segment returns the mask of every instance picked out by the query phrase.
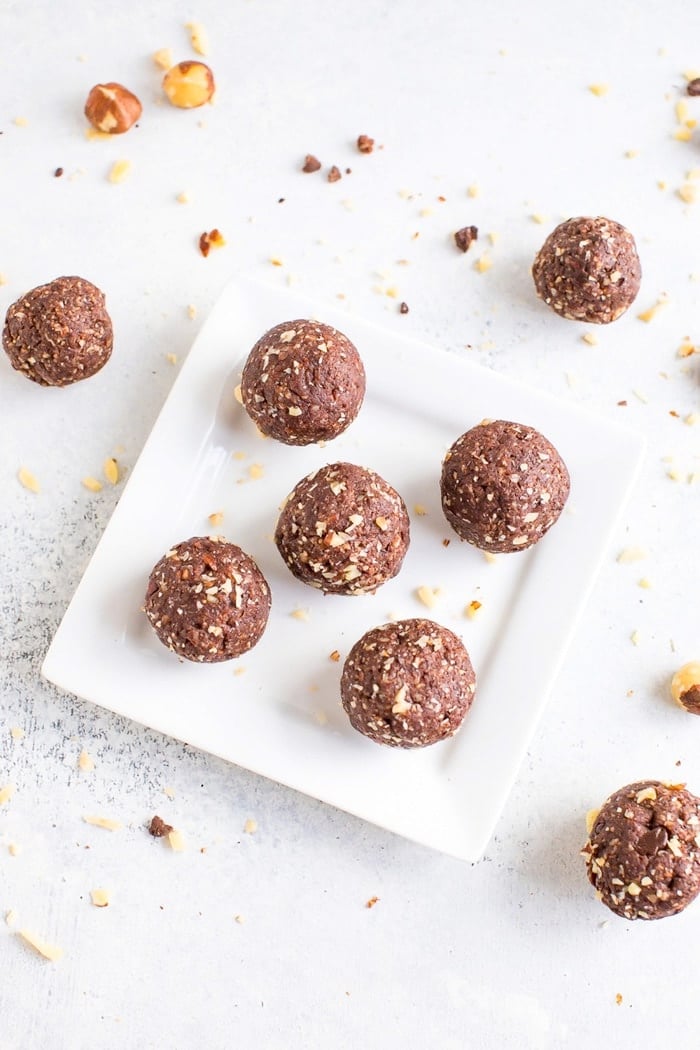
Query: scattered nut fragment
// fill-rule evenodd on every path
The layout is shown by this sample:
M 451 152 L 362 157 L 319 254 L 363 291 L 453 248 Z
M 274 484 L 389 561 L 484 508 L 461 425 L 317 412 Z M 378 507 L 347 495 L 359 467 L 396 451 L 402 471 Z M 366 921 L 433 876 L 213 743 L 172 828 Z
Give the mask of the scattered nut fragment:
M 467 189 L 467 196 L 473 199 L 479 196 L 480 190 L 477 184 L 471 184 Z
M 327 178 L 330 183 L 334 183 L 338 181 L 342 178 L 342 174 L 337 166 L 333 165 L 329 170 Z
M 700 77 L 695 77 L 689 81 L 686 88 L 688 96 L 700 96 Z
M 597 337 L 594 333 L 590 332 L 584 332 L 581 337 L 582 341 L 592 346 L 598 345 L 598 341 Z
M 18 479 L 21 485 L 26 489 L 36 494 L 38 494 L 40 490 L 39 483 L 35 475 L 24 467 L 20 467 L 17 474 Z
M 674 700 L 689 713 L 700 715 L 700 661 L 691 661 L 682 666 L 673 676 L 670 684 L 671 694 Z
M 297 607 L 290 614 L 291 617 L 299 621 L 304 622 L 308 622 L 310 618 L 309 610 L 301 607 Z
M 5 914 L 5 921 L 8 926 L 15 926 L 17 919 L 17 913 L 13 909 L 9 909 Z
M 197 307 L 193 304 L 189 304 L 187 308 L 187 315 L 189 319 L 194 320 L 197 315 Z
M 436 606 L 440 592 L 440 588 L 433 588 L 426 586 L 421 586 L 416 589 L 415 594 L 419 601 L 428 608 L 432 609 Z
M 400 314 L 404 315 L 409 313 L 409 309 L 408 304 L 404 301 L 402 301 L 399 306 L 399 310 Z
M 108 181 L 113 184 L 120 184 L 125 180 L 130 172 L 132 166 L 130 161 L 123 159 L 115 162 L 110 170 L 108 177 Z
M 63 955 L 63 950 L 59 946 L 50 944 L 24 928 L 23 930 L 18 931 L 18 935 L 22 940 L 46 959 L 52 962 L 58 961 Z
M 646 559 L 648 557 L 648 553 L 647 549 L 640 546 L 631 546 L 621 550 L 616 559 L 618 563 L 623 564 L 631 563 Z
M 657 314 L 667 303 L 667 299 L 665 296 L 661 296 L 653 306 L 637 315 L 638 319 L 646 323 L 651 322 Z
M 103 487 L 102 483 L 97 479 L 91 476 L 87 476 L 82 479 L 81 483 L 85 488 L 94 493 L 97 493 L 101 491 Z
M 254 834 L 258 829 L 257 823 L 254 819 L 250 818 L 246 820 L 243 829 L 245 833 L 250 834 Z
M 16 741 L 24 738 L 25 734 L 24 730 L 20 726 L 15 726 L 11 728 L 10 732 L 12 739 Z
M 301 170 L 305 173 L 312 173 L 321 169 L 321 163 L 314 155 L 308 154 L 305 157 L 305 161 Z
M 477 600 L 472 600 L 467 606 L 465 610 L 465 614 L 468 619 L 472 620 L 476 619 L 482 607 L 482 603 Z
M 95 768 L 95 764 L 92 758 L 84 748 L 80 753 L 78 760 L 78 766 L 81 771 L 86 772 L 92 772 Z
M 365 134 L 360 134 L 357 140 L 357 147 L 360 153 L 369 154 L 373 152 L 375 140 Z
M 598 97 L 603 97 L 608 93 L 609 89 L 609 85 L 602 83 L 596 83 L 589 85 L 589 91 L 593 94 Z
M 165 358 L 168 363 L 172 365 L 177 364 L 178 358 L 176 354 L 172 353 L 166 353 Z
M 479 273 L 483 273 L 489 270 L 493 266 L 493 262 L 490 256 L 485 254 L 475 261 L 474 267 Z
M 330 652 L 329 659 L 333 662 L 339 662 L 340 658 L 340 653 L 337 649 Z
M 14 857 L 19 856 L 22 851 L 21 845 L 14 843 L 8 843 L 8 851 L 10 855 Z
M 84 822 L 90 825 L 102 828 L 106 830 L 113 831 L 120 830 L 122 826 L 121 823 L 113 819 L 100 816 L 86 815 L 83 818 Z
M 183 61 L 172 67 L 165 75 L 163 81 L 163 88 L 171 104 L 178 108 L 197 108 L 211 101 L 215 92 L 215 83 L 213 74 L 210 68 L 203 63 L 196 61 Z
M 207 56 L 209 44 L 208 35 L 205 28 L 201 23 L 195 22 L 190 22 L 185 24 L 185 28 L 189 30 L 192 49 L 201 56 Z
M 174 830 L 172 826 L 163 821 L 161 817 L 154 815 L 150 822 L 148 829 L 149 832 L 153 837 L 160 838 L 170 834 Z
M 685 183 L 677 189 L 677 196 L 685 203 L 694 203 L 698 198 L 698 187 L 690 183 Z
M 218 229 L 215 228 L 211 231 L 202 233 L 199 240 L 199 250 L 204 257 L 207 257 L 212 248 L 220 248 L 226 245 L 226 240 Z
M 4 805 L 13 797 L 15 790 L 14 784 L 6 784 L 4 787 L 0 788 L 0 805 Z
M 85 116 L 93 127 L 98 131 L 109 134 L 120 134 L 128 131 L 141 116 L 142 108 L 140 100 L 123 85 L 113 82 L 97 84 L 90 91 L 84 107 Z
M 376 905 L 380 898 L 378 896 L 374 896 L 367 900 L 366 904 L 366 908 L 371 909 Z
M 183 835 L 178 829 L 172 829 L 167 834 L 168 843 L 171 849 L 176 852 L 181 852 L 185 850 L 186 846 L 185 840 Z
M 163 70 L 168 70 L 174 65 L 174 57 L 171 48 L 160 48 L 152 55 L 154 63 L 157 67 Z
M 251 465 L 248 469 L 248 473 L 251 480 L 257 480 L 261 479 L 264 475 L 264 467 L 260 464 L 256 463 Z
M 107 907 L 111 902 L 111 891 L 104 888 L 97 888 L 90 891 L 91 900 L 93 905 L 96 907 L 101 908 Z
M 212 513 L 208 516 L 208 520 L 212 527 L 217 527 L 221 525 L 224 519 L 224 515 L 221 511 Z
M 115 485 L 119 482 L 119 469 L 117 461 L 114 457 L 109 457 L 104 461 L 103 468 L 103 472 L 105 477 L 110 484 Z
M 454 234 L 454 239 L 456 246 L 461 252 L 466 253 L 474 241 L 478 239 L 478 228 L 474 225 L 470 225 L 457 230 Z

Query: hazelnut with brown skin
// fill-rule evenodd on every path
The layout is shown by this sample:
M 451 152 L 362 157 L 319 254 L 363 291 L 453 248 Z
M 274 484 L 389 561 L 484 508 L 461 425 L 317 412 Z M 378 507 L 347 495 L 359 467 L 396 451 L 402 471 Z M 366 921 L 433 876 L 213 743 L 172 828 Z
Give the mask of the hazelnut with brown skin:
M 99 131 L 110 134 L 120 134 L 128 131 L 141 116 L 142 108 L 140 100 L 124 86 L 114 81 L 103 84 L 97 84 L 90 91 L 84 107 L 85 115 L 92 126 Z
M 165 93 L 172 105 L 178 108 L 197 108 L 211 101 L 215 92 L 215 83 L 212 71 L 206 64 L 196 61 L 183 61 L 172 67 L 165 75 L 163 81 L 163 86 Z
M 700 661 L 692 661 L 682 666 L 672 677 L 670 687 L 673 699 L 689 713 L 700 715 Z

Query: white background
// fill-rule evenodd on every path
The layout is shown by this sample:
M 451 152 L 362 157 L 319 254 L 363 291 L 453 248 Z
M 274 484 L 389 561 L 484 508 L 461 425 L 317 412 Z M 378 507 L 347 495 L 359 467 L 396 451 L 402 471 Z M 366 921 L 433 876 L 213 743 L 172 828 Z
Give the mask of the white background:
M 686 70 L 700 70 L 700 11 L 682 3 L 497 4 L 243 1 L 172 5 L 5 2 L 0 10 L 2 99 L 0 103 L 0 308 L 57 274 L 81 274 L 104 289 L 117 334 L 113 360 L 97 377 L 66 391 L 36 388 L 0 360 L 1 592 L 0 784 L 13 783 L 17 793 L 0 811 L 0 909 L 65 950 L 61 962 L 49 964 L 22 945 L 13 926 L 0 925 L 2 1046 L 10 1048 L 155 1047 L 534 1047 L 697 1045 L 693 1011 L 700 905 L 659 924 L 625 923 L 596 903 L 579 855 L 586 811 L 628 780 L 681 779 L 700 793 L 700 723 L 669 702 L 666 684 L 676 667 L 699 654 L 697 533 L 699 430 L 682 419 L 699 408 L 696 358 L 676 356 L 683 339 L 700 344 L 700 212 L 675 194 L 700 164 L 700 130 L 689 143 L 673 140 Z M 235 271 L 304 290 L 389 328 L 422 338 L 638 429 L 650 442 L 646 463 L 494 839 L 475 867 L 443 857 L 57 692 L 37 675 L 45 650 L 119 496 L 120 485 L 93 495 L 80 485 L 110 454 L 132 466 L 178 369 L 204 316 Z M 555 317 L 535 298 L 528 271 L 549 228 L 571 214 L 604 214 L 626 224 L 637 237 L 645 277 L 636 306 L 589 345 L 580 339 L 587 327 Z M 188 113 L 163 105 L 152 51 L 170 46 L 178 59 L 194 57 L 183 24 L 194 17 L 206 24 L 219 89 L 215 106 Z M 111 141 L 88 141 L 81 107 L 92 84 L 113 79 L 127 84 L 145 104 L 139 127 Z M 143 831 L 154 812 L 182 830 L 189 848 L 178 855 Z M 229 243 L 204 260 L 196 249 L 200 233 L 219 227 Z M 465 257 L 451 243 L 452 230 L 473 222 L 481 232 Z M 84 813 L 101 813 L 124 823 L 114 834 L 83 823 Z M 32 469 L 42 485 L 38 497 L 17 484 L 18 467 Z M 649 550 L 645 562 L 619 565 L 616 555 L 631 544 Z M 113 186 L 106 175 L 119 158 L 133 163 L 128 180 Z M 648 325 L 635 316 L 664 294 L 669 302 Z M 353 144 L 361 132 L 385 147 L 362 157 Z M 325 162 L 320 175 L 299 173 L 307 151 Z M 89 904 L 96 885 L 113 891 L 108 909 Z M 331 186 L 323 176 L 330 163 L 353 172 Z M 96 760 L 92 774 L 76 767 L 82 747 Z M 472 265 L 486 251 L 494 266 L 481 274 Z M 700 119 L 700 99 L 688 99 L 688 116 Z

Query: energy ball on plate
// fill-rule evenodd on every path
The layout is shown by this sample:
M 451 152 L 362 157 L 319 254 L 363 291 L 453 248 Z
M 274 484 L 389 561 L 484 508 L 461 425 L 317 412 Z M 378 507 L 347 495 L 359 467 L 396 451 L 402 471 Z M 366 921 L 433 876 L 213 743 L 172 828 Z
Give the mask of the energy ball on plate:
M 324 466 L 299 482 L 288 497 L 277 522 L 275 541 L 281 555 L 293 574 L 300 580 L 327 593 L 354 595 L 371 593 L 398 573 L 409 545 L 410 522 L 403 499 L 386 481 L 373 471 L 348 463 L 340 462 Z
M 641 279 L 641 267 L 633 235 L 621 224 L 603 217 L 579 217 L 570 219 L 557 226 L 547 238 L 534 259 L 532 274 L 538 296 L 557 313 L 568 319 L 603 324 L 612 322 L 627 310 L 637 296 Z
M 468 653 L 460 639 L 445 627 L 427 619 L 411 619 L 384 624 L 369 631 L 355 643 L 344 664 L 341 680 L 341 695 L 343 706 L 354 728 L 378 743 L 404 748 L 423 747 L 452 736 L 460 726 L 471 705 L 475 690 L 476 678 Z
M 38 384 L 62 387 L 92 376 L 106 364 L 112 352 L 113 332 L 111 320 L 105 306 L 105 295 L 93 284 L 79 277 L 68 276 L 58 278 L 28 292 L 8 308 L 3 334 L 3 345 L 13 367 Z
M 211 663 L 233 659 L 254 647 L 264 632 L 270 611 L 271 599 L 268 584 L 253 559 L 237 546 L 218 537 L 195 537 L 177 544 L 162 557 L 150 574 L 145 603 L 145 612 L 161 642 L 179 656 L 192 661 Z
M 588 877 L 603 903 L 619 916 L 628 919 L 659 919 L 682 911 L 700 893 L 700 800 L 681 785 L 669 785 L 652 780 L 626 785 L 609 797 L 598 812 L 589 815 L 589 838 L 581 853 L 585 857 Z
M 275 326 L 261 337 L 250 352 L 243 370 L 241 388 L 242 401 L 247 413 L 264 434 L 288 445 L 306 445 L 335 438 L 344 431 L 357 416 L 364 397 L 366 384 L 364 366 L 356 348 L 345 335 L 328 325 L 308 320 L 293 320 Z
M 571 487 L 568 470 L 556 449 L 540 432 L 526 425 L 500 420 L 482 422 L 457 439 L 445 456 L 441 478 L 442 507 L 447 520 L 459 536 L 480 548 L 494 552 L 511 552 L 524 550 L 537 542 L 557 520 L 566 502 Z

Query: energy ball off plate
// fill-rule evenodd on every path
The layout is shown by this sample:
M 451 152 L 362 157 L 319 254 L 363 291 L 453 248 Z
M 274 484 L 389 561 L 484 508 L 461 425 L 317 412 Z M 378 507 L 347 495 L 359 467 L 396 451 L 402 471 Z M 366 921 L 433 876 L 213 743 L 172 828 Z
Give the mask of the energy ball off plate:
M 591 323 L 605 324 L 614 321 L 628 309 L 638 294 L 641 278 L 641 266 L 633 236 L 623 225 L 603 217 L 576 217 L 563 222 L 552 231 L 535 257 L 532 273 L 537 295 L 557 313 L 566 318 Z
M 700 799 L 680 785 L 669 785 L 652 780 L 634 783 L 621 788 L 607 799 L 600 810 L 588 816 L 589 836 L 582 853 L 586 861 L 587 874 L 601 901 L 616 914 L 627 919 L 658 919 L 678 913 L 694 900 L 700 891 Z
M 342 703 L 352 725 L 356 730 L 378 743 L 401 748 L 421 748 L 450 737 L 459 729 L 471 705 L 475 692 L 476 678 L 468 653 L 460 639 L 448 629 L 428 619 L 410 619 L 385 624 L 370 630 L 355 643 L 344 664 L 341 680 Z
M 149 577 L 144 610 L 160 641 L 179 656 L 190 661 L 210 663 L 225 661 L 239 656 L 255 646 L 265 630 L 271 606 L 270 590 L 266 581 L 253 559 L 239 547 L 218 537 L 194 537 L 173 547 L 156 564 Z
M 497 552 L 513 552 L 527 549 L 540 540 L 558 519 L 568 498 L 570 487 L 569 473 L 558 451 L 540 432 L 527 425 L 501 420 L 483 422 L 466 432 L 451 447 L 444 458 L 440 483 L 443 512 L 457 535 L 482 549 Z
M 345 335 L 328 325 L 308 320 L 293 320 L 275 326 L 261 337 L 250 352 L 243 370 L 241 386 L 242 402 L 248 414 L 264 434 L 286 444 L 300 446 L 333 439 L 343 432 L 357 416 L 363 401 L 366 383 L 364 366 L 356 348 Z
M 340 462 L 324 466 L 299 482 L 289 496 L 278 518 L 274 541 L 289 570 L 300 580 L 327 593 L 358 595 L 371 593 L 398 573 L 409 545 L 410 527 L 408 514 L 402 498 L 386 481 L 373 471 L 350 463 Z
M 92 376 L 106 364 L 112 352 L 113 332 L 111 320 L 105 306 L 105 296 L 95 285 L 79 277 L 66 275 L 28 292 L 8 308 L 3 333 L 3 346 L 13 366 L 39 385 L 62 387 Z

